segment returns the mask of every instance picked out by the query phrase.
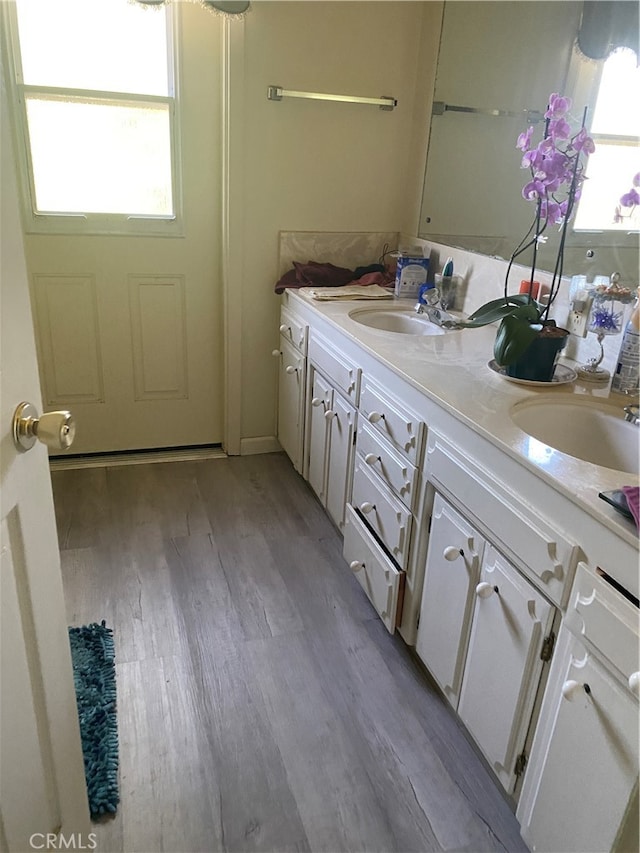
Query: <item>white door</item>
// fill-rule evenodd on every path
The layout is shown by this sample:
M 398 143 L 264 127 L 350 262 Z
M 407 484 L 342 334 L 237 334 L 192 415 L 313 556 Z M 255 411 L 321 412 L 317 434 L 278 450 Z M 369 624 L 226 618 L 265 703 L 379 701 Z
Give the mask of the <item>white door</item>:
M 512 792 L 517 779 L 515 771 L 516 760 L 524 745 L 543 664 L 540 655 L 543 641 L 551 629 L 554 612 L 549 602 L 492 547 L 487 547 L 478 585 L 470 638 L 457 713 L 473 736 L 506 790 Z
M 179 156 L 182 180 L 183 236 L 27 234 L 24 242 L 33 303 L 42 390 L 47 409 L 72 408 L 78 427 L 73 453 L 82 453 L 212 444 L 222 442 L 224 405 L 223 372 L 223 320 L 221 270 L 221 152 L 220 137 L 221 95 L 221 19 L 196 4 L 176 3 L 168 7 L 177 19 L 179 75 Z
M 474 592 L 478 579 L 485 540 L 437 493 L 434 503 L 416 648 L 416 652 L 424 662 L 454 708 L 457 708 L 474 602 Z
M 1 325 L 0 420 L 1 553 L 0 586 L 0 849 L 19 852 L 45 845 L 41 834 L 62 832 L 67 840 L 72 833 L 79 833 L 85 845 L 90 844 L 87 801 L 60 570 L 58 546 L 46 447 L 39 444 L 23 454 L 15 449 L 12 439 L 12 416 L 15 408 L 23 399 L 41 408 L 41 401 L 14 170 L 7 121 L 5 88 L 2 80 L 1 145 L 2 226 L 0 252 L 0 303 Z

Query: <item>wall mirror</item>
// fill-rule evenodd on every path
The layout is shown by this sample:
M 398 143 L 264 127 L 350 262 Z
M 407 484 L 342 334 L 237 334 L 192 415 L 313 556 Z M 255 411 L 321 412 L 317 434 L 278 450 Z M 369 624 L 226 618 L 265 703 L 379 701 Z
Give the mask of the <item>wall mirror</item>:
M 445 2 L 419 228 L 419 237 L 507 259 L 533 221 L 534 205 L 522 198 L 521 191 L 529 176 L 521 167 L 521 153 L 515 148 L 518 135 L 545 110 L 550 92 L 560 92 L 573 97 L 572 117 L 579 123 L 585 105 L 591 117 L 604 62 L 588 60 L 575 46 L 583 12 L 583 2 L 480 2 Z M 637 230 L 601 231 L 578 231 L 572 228 L 565 253 L 565 274 L 609 274 L 618 269 L 624 282 L 637 285 L 639 236 Z M 539 269 L 551 269 L 557 250 L 557 226 L 550 226 L 538 260 Z M 635 137 L 636 166 L 624 184 L 614 189 L 611 216 L 615 209 L 615 200 L 629 190 L 634 172 L 640 171 L 640 150 Z M 640 117 L 639 102 L 629 92 L 625 107 Z M 541 121 L 536 129 L 540 139 L 544 127 Z M 518 262 L 526 264 L 529 258 L 523 255 Z

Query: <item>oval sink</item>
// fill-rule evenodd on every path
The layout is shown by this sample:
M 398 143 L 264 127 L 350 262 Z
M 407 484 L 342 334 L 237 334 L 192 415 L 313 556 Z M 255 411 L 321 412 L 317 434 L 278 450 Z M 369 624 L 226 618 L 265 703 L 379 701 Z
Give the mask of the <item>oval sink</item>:
M 521 401 L 512 407 L 510 415 L 514 423 L 522 430 L 550 447 L 568 455 L 605 467 L 637 475 L 639 471 L 640 437 L 639 427 L 624 420 L 623 402 L 619 407 L 589 398 L 561 398 L 554 396 Z
M 355 321 L 370 328 L 402 334 L 419 335 L 438 335 L 446 333 L 444 329 L 431 322 L 425 317 L 417 314 L 412 309 L 355 309 L 349 313 L 349 317 Z

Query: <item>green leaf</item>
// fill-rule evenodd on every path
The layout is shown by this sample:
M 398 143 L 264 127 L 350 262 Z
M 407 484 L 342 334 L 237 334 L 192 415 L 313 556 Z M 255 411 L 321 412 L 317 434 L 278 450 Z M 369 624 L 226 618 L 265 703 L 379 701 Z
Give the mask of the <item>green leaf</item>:
M 539 333 L 539 328 L 523 319 L 511 315 L 503 318 L 497 333 L 494 345 L 494 356 L 497 363 L 502 366 L 507 366 L 518 360 Z
M 536 304 L 530 300 L 528 294 L 514 294 L 507 296 L 507 300 L 503 297 L 486 303 L 470 315 L 466 321 L 461 321 L 458 326 L 472 328 L 487 325 L 513 313 L 521 308 L 532 308 L 537 312 Z

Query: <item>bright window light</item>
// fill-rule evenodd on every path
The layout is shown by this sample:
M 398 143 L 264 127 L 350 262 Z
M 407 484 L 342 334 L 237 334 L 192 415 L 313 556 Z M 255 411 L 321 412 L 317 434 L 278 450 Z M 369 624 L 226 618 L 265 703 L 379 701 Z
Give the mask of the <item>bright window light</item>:
M 622 208 L 622 219 L 615 219 L 620 197 L 631 188 L 633 178 L 640 170 L 640 69 L 636 64 L 635 52 L 621 49 L 612 54 L 604 63 L 591 124 L 591 131 L 597 149 L 588 159 L 585 183 L 575 218 L 574 230 L 619 231 L 629 232 L 640 229 L 640 208 Z
M 16 10 L 20 60 L 17 75 L 27 134 L 33 212 L 40 215 L 79 214 L 89 217 L 175 218 L 174 191 L 175 175 L 173 138 L 174 106 L 170 34 L 166 10 L 151 12 L 127 0 L 17 0 Z

